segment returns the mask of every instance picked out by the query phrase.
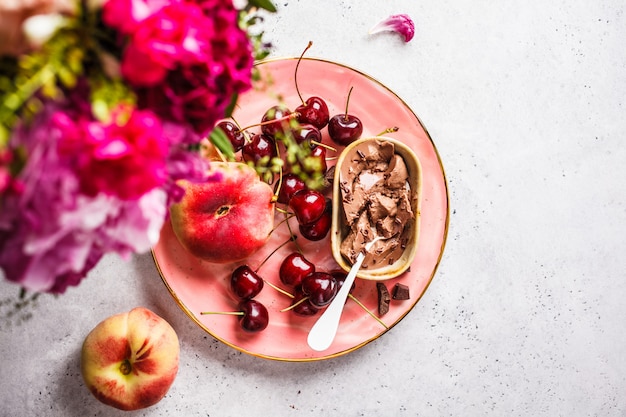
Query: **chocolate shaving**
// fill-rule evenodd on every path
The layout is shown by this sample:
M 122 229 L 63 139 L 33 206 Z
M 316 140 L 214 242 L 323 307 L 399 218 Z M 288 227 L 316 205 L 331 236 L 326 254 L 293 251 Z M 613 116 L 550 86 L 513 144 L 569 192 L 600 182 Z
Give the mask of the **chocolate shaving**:
M 331 166 L 326 172 L 324 176 L 324 180 L 323 183 L 325 188 L 331 186 L 334 180 L 334 175 L 336 168 L 336 166 Z
M 400 283 L 396 283 L 392 291 L 393 294 L 392 297 L 395 300 L 408 300 L 410 297 L 409 291 L 409 287 L 406 285 Z
M 377 282 L 376 286 L 378 293 L 378 311 L 380 316 L 385 315 L 389 310 L 389 306 L 391 298 L 388 290 L 385 284 L 381 282 Z

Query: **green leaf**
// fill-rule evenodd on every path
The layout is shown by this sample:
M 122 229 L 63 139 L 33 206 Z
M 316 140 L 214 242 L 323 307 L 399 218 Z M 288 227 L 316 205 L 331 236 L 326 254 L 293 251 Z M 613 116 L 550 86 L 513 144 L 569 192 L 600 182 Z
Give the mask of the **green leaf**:
M 214 146 L 225 155 L 228 159 L 232 160 L 234 157 L 234 150 L 231 143 L 226 134 L 220 127 L 216 127 L 210 134 L 209 139 Z
M 266 10 L 270 12 L 276 12 L 277 10 L 273 3 L 269 0 L 249 0 L 248 2 L 249 4 Z
M 230 102 L 226 108 L 225 111 L 225 117 L 231 117 L 232 114 L 237 103 L 238 98 L 238 94 L 234 93 L 231 98 Z
M 0 124 L 0 151 L 1 151 L 3 147 L 7 146 L 9 140 L 11 135 L 10 131 L 4 124 Z

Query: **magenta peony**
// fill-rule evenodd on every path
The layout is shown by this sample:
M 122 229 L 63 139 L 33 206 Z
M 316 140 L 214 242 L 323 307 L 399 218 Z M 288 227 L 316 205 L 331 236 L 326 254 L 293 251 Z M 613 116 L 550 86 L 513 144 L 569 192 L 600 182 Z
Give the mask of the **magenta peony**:
M 123 76 L 136 88 L 141 108 L 152 108 L 161 118 L 184 124 L 203 137 L 223 115 L 233 96 L 251 88 L 251 75 L 253 63 L 252 48 L 246 33 L 238 25 L 238 13 L 230 0 L 173 1 L 163 6 L 162 1 L 124 0 L 111 0 L 104 7 L 105 22 L 118 29 L 127 36 L 127 44 L 124 50 L 121 67 Z M 124 8 L 130 8 L 141 12 L 132 13 Z

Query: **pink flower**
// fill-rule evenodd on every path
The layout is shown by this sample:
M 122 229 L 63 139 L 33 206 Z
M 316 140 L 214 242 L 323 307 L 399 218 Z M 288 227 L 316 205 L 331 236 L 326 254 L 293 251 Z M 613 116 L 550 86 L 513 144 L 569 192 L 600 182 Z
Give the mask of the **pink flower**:
M 206 135 L 223 115 L 234 94 L 238 94 L 250 88 L 253 61 L 252 50 L 247 34 L 238 27 L 238 13 L 229 1 L 221 0 L 209 0 L 199 2 L 203 16 L 196 15 L 194 10 L 193 19 L 187 17 L 179 20 L 187 22 L 184 47 L 171 57 L 178 56 L 176 66 L 168 71 L 164 79 L 156 85 L 139 87 L 137 91 L 140 107 L 153 109 L 159 117 L 188 126 L 200 136 Z M 138 67 L 147 63 L 128 59 L 125 75 L 136 71 L 138 77 L 150 73 L 148 69 Z M 133 66 L 137 66 L 137 70 L 130 70 Z M 136 36 L 133 40 L 141 39 Z M 161 10 L 165 13 L 166 7 Z
M 59 153 L 75 166 L 76 174 L 80 180 L 81 193 L 94 197 L 100 192 L 118 197 L 124 200 L 137 198 L 152 189 L 161 186 L 167 178 L 166 163 L 168 148 L 167 139 L 164 137 L 159 119 L 149 111 L 132 111 L 130 115 L 118 114 L 116 120 L 128 116 L 128 121 L 121 122 L 117 121 L 107 125 L 85 119 L 74 121 L 67 113 L 57 112 L 53 118 L 55 125 L 63 133 L 59 142 Z
M 28 152 L 29 157 L 19 177 L 24 185 L 23 193 L 9 192 L 2 197 L 3 209 L 0 213 L 0 265 L 7 279 L 16 282 L 32 291 L 63 292 L 69 286 L 78 284 L 105 253 L 115 252 L 126 258 L 133 253 L 147 251 L 156 242 L 167 212 L 167 193 L 164 188 L 154 188 L 133 199 L 122 199 L 116 195 L 101 193 L 92 196 L 81 192 L 82 180 L 76 173 L 59 145 L 65 133 L 75 134 L 67 126 L 59 127 L 59 110 L 48 108 L 41 113 L 29 128 L 19 127 L 10 141 L 12 146 L 21 147 Z M 125 179 L 116 178 L 112 181 L 125 183 Z
M 7 148 L 2 148 L 2 145 L 0 145 L 0 208 L 1 206 L 2 193 L 9 188 L 12 182 L 12 176 L 9 169 L 9 166 L 13 158 L 11 150 Z
M 121 74 L 135 88 L 141 108 L 154 110 L 162 119 L 185 125 L 201 136 L 206 135 L 225 111 L 233 96 L 250 88 L 253 61 L 252 46 L 246 32 L 239 27 L 239 14 L 230 0 L 110 0 L 104 7 L 104 22 L 122 33 L 125 37 L 121 66 Z
M 175 2 L 161 8 L 144 18 L 134 26 L 128 46 L 125 50 L 122 61 L 122 75 L 136 86 L 152 86 L 162 82 L 168 71 L 175 69 L 179 65 L 186 65 L 208 61 L 208 56 L 206 51 L 210 50 L 210 40 L 206 26 L 212 23 L 205 16 L 201 8 L 197 4 L 182 2 Z
M 140 22 L 159 10 L 166 5 L 172 2 L 169 0 L 108 0 L 104 5 L 102 10 L 103 16 L 103 20 L 107 25 L 116 29 L 125 34 L 130 34 L 134 32 Z
M 406 14 L 394 14 L 382 20 L 369 30 L 369 34 L 374 34 L 385 31 L 391 31 L 396 32 L 404 37 L 405 42 L 409 42 L 413 37 L 415 32 L 414 23 L 410 17 Z

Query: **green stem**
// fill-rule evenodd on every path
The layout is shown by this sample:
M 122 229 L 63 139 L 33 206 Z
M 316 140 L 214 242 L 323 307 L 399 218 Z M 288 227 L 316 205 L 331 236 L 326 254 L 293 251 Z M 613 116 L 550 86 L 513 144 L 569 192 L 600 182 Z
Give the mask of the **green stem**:
M 7 110 L 1 112 L 0 121 L 1 124 L 6 124 L 23 105 L 31 97 L 44 85 L 54 79 L 55 75 L 55 71 L 52 69 L 52 65 L 48 63 L 35 73 L 33 77 L 29 78 L 26 82 L 19 86 L 16 91 L 8 95 L 2 104 L 3 110 Z

